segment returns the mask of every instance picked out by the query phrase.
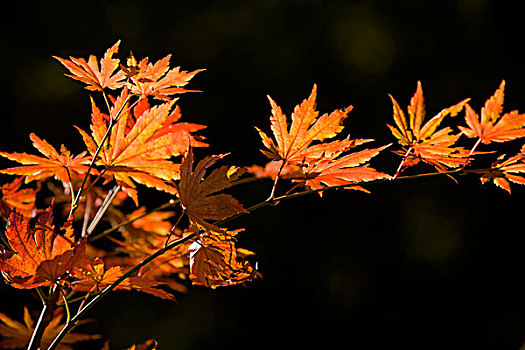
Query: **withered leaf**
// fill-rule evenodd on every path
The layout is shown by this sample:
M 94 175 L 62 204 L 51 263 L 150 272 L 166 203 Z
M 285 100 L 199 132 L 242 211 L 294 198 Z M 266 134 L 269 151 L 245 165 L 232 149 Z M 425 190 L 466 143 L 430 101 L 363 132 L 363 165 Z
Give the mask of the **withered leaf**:
M 256 276 L 256 271 L 247 261 L 239 259 L 237 250 L 231 237 L 238 232 L 229 232 L 229 235 L 201 235 L 198 240 L 192 243 L 188 249 L 190 253 L 190 278 L 194 284 L 203 285 L 213 288 L 243 283 L 253 280 Z
M 204 177 L 207 169 L 226 155 L 219 155 L 209 156 L 201 160 L 193 170 L 193 154 L 191 146 L 181 164 L 180 180 L 177 186 L 177 193 L 184 211 L 191 222 L 208 231 L 219 232 L 223 230 L 211 223 L 207 220 L 222 220 L 239 213 L 248 213 L 237 200 L 228 194 L 214 194 L 231 186 L 233 181 L 237 179 L 240 174 L 239 170 L 230 175 L 231 167 L 225 166 L 215 169 L 208 177 Z

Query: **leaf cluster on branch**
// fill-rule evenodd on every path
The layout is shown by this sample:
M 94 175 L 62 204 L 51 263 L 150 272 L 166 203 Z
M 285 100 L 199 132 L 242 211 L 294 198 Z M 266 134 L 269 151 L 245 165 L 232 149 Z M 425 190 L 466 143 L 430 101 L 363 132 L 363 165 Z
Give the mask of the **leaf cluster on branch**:
M 66 75 L 85 84 L 86 89 L 99 95 L 91 97 L 91 122 L 89 131 L 76 127 L 85 145 L 84 151 L 75 156 L 62 144 L 60 151 L 31 132 L 30 138 L 39 155 L 1 151 L 0 156 L 21 164 L 0 171 L 16 178 L 0 187 L 0 214 L 5 225 L 0 234 L 0 269 L 5 283 L 14 288 L 33 290 L 40 298 L 43 306 L 36 325 L 28 309 L 24 309 L 23 324 L 0 312 L 1 348 L 70 349 L 73 342 L 97 339 L 101 336 L 71 332 L 89 310 L 113 290 L 134 290 L 170 300 L 187 291 L 189 283 L 214 288 L 247 283 L 261 277 L 253 252 L 237 247 L 237 236 L 245 229 L 231 229 L 225 225 L 238 217 L 289 199 L 345 188 L 369 192 L 369 185 L 380 182 L 446 175 L 455 179 L 460 175 L 479 174 L 483 183 L 490 181 L 510 193 L 510 183 L 525 184 L 525 144 L 516 155 L 497 154 L 497 149 L 477 150 L 478 146 L 515 140 L 525 136 L 525 115 L 514 111 L 503 114 L 504 81 L 477 115 L 466 99 L 445 109 L 427 121 L 422 86 L 419 81 L 406 113 L 392 96 L 393 124 L 388 126 L 399 145 L 392 152 L 402 157 L 392 176 L 371 166 L 370 161 L 393 145 L 389 144 L 368 148 L 362 146 L 375 140 L 343 135 L 344 123 L 352 111 L 352 105 L 323 115 L 316 110 L 317 88 L 315 84 L 309 96 L 295 107 L 289 120 L 274 100 L 268 96 L 271 110 L 269 135 L 256 126 L 264 147 L 261 152 L 269 158 L 267 164 L 247 166 L 215 165 L 227 161 L 227 154 L 210 155 L 196 162 L 193 149 L 210 146 L 201 134 L 205 125 L 183 122 L 178 100 L 180 94 L 197 91 L 186 89 L 186 85 L 200 70 L 188 71 L 170 67 L 170 55 L 154 63 L 145 58 L 138 60 L 131 54 L 125 63 L 116 57 L 120 42 L 116 42 L 101 58 L 55 58 L 69 71 Z M 272 179 L 268 199 L 246 208 L 225 190 L 258 179 Z M 139 205 L 142 185 L 164 193 L 170 200 L 151 209 Z M 401 175 L 409 168 L 422 162 L 434 167 L 437 172 Z M 473 160 L 482 154 L 496 157 L 487 168 L 472 168 Z M 149 340 L 129 349 L 156 349 L 156 341 Z M 462 120 L 458 115 L 463 112 L 465 124 L 441 127 L 446 122 Z M 124 210 L 126 201 L 132 201 L 137 209 L 131 212 Z M 47 208 L 38 208 L 36 203 L 48 203 Z M 477 140 L 469 146 L 464 137 Z M 110 228 L 100 229 L 101 220 Z M 111 245 L 97 244 L 106 239 Z M 100 347 L 110 349 L 108 341 Z

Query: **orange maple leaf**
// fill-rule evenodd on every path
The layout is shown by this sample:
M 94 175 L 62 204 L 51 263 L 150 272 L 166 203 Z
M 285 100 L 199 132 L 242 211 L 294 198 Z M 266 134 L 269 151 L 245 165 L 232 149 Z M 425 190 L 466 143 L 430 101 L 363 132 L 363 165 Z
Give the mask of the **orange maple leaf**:
M 53 204 L 38 217 L 34 225 L 14 210 L 9 218 L 5 234 L 12 251 L 4 251 L 0 256 L 0 270 L 8 283 L 17 288 L 26 289 L 41 286 L 52 286 L 59 280 L 68 275 L 84 255 L 85 249 L 85 239 L 79 246 L 75 243 L 72 229 L 70 225 L 66 223 L 64 235 L 55 231 L 52 212 Z
M 464 164 L 470 155 L 468 151 L 461 147 L 453 147 L 453 146 L 461 134 L 453 135 L 453 130 L 449 127 L 437 130 L 446 115 L 456 116 L 463 108 L 468 103 L 469 99 L 464 100 L 455 105 L 444 109 L 423 125 L 425 114 L 425 109 L 423 93 L 421 82 L 417 81 L 417 89 L 407 109 L 409 116 L 408 120 L 396 100 L 390 95 L 393 105 L 393 114 L 396 127 L 387 125 L 395 137 L 399 140 L 399 144 L 408 148 L 403 151 L 395 152 L 405 156 L 405 166 L 409 166 L 417 164 L 421 160 L 432 165 L 439 171 L 444 171 L 449 167 L 457 167 Z
M 238 230 L 221 236 L 214 235 L 210 236 L 201 235 L 196 241 L 192 243 L 188 249 L 190 253 L 190 278 L 194 284 L 207 286 L 213 288 L 232 285 L 247 282 L 253 280 L 256 276 L 256 270 L 246 261 L 238 258 L 238 252 L 232 239 L 232 237 L 242 230 Z
M 222 220 L 239 213 L 248 213 L 236 199 L 227 194 L 213 194 L 232 186 L 232 181 L 234 181 L 241 175 L 241 171 L 235 171 L 231 173 L 232 167 L 224 166 L 214 170 L 208 177 L 204 178 L 207 169 L 226 155 L 219 155 L 209 156 L 201 160 L 193 171 L 193 155 L 191 146 L 182 162 L 180 172 L 180 180 L 177 186 L 177 195 L 181 202 L 182 207 L 191 222 L 208 231 L 220 232 L 223 230 L 215 225 L 208 222 L 207 220 Z
M 120 60 L 112 57 L 118 51 L 120 40 L 117 43 L 107 50 L 100 62 L 100 68 L 96 57 L 91 55 L 87 61 L 81 58 L 76 58 L 70 57 L 69 60 L 54 56 L 53 57 L 66 67 L 72 74 L 65 74 L 65 75 L 74 79 L 79 80 L 87 84 L 86 89 L 91 90 L 98 90 L 102 91 L 106 87 L 110 89 L 117 89 L 124 86 L 126 77 L 123 71 L 119 70 L 117 73 L 113 74 L 118 67 Z
M 167 238 L 171 233 L 179 238 L 194 232 L 177 229 L 171 232 L 173 225 L 168 219 L 175 213 L 167 211 L 153 212 L 144 216 L 145 208 L 143 207 L 117 220 L 111 224 L 116 224 L 140 217 L 128 225 L 124 226 L 121 234 L 123 240 L 108 237 L 120 246 L 115 250 L 119 253 L 118 257 L 109 256 L 104 259 L 106 266 L 112 265 L 133 266 L 159 250 L 165 247 Z M 188 288 L 179 281 L 187 278 L 189 261 L 187 254 L 187 247 L 192 243 L 188 241 L 169 250 L 141 269 L 140 275 L 166 284 L 170 289 L 181 292 L 186 292 Z M 127 256 L 122 256 L 121 252 Z
M 492 181 L 497 186 L 505 190 L 510 194 L 511 192 L 509 181 L 518 184 L 525 185 L 525 145 L 523 145 L 519 153 L 516 155 L 505 160 L 504 161 L 505 155 L 501 155 L 492 165 L 491 169 L 483 173 L 481 180 L 482 184 Z
M 296 106 L 292 115 L 292 122 L 288 131 L 287 118 L 282 112 L 280 107 L 268 96 L 272 108 L 271 127 L 276 143 L 256 126 L 256 128 L 262 139 L 263 144 L 269 150 L 260 150 L 269 158 L 275 160 L 283 160 L 287 163 L 292 164 L 299 164 L 322 158 L 333 158 L 334 154 L 338 154 L 350 144 L 350 140 L 344 140 L 327 143 L 322 143 L 311 146 L 312 142 L 317 141 L 322 141 L 336 136 L 344 128 L 341 124 L 353 107 L 349 106 L 343 110 L 336 110 L 329 114 L 325 114 L 320 117 L 317 111 L 315 102 L 316 98 L 317 86 L 314 85 L 310 96 L 300 104 Z
M 137 65 L 135 59 L 132 55 L 128 61 L 128 66 L 126 69 L 131 81 L 130 85 L 132 93 L 143 96 L 152 96 L 157 99 L 167 101 L 171 95 L 189 92 L 200 92 L 196 90 L 188 90 L 183 87 L 198 73 L 205 70 L 201 69 L 190 72 L 184 71 L 180 71 L 180 67 L 169 69 L 171 54 L 153 64 L 148 62 L 148 58 L 144 58 Z
M 28 188 L 24 189 L 20 189 L 20 188 L 24 181 L 24 177 L 19 177 L 12 182 L 0 186 L 0 215 L 7 219 L 14 208 L 21 214 L 27 217 L 33 217 L 36 215 L 35 200 L 36 194 L 39 189 L 32 189 Z
M 501 115 L 503 108 L 505 81 L 502 81 L 499 87 L 496 91 L 493 96 L 486 101 L 485 105 L 481 110 L 481 119 L 467 103 L 465 120 L 468 127 L 458 126 L 463 134 L 470 138 L 478 137 L 484 144 L 488 144 L 492 142 L 504 142 L 523 137 L 525 137 L 525 114 L 519 114 L 517 110 L 512 111 Z
M 78 291 L 89 292 L 98 291 L 105 288 L 113 283 L 118 279 L 123 276 L 126 271 L 122 266 L 114 266 L 106 269 L 103 261 L 99 258 L 93 259 L 84 259 L 73 272 L 73 277 L 80 279 L 72 283 L 73 287 L 73 291 Z M 143 276 L 130 276 L 115 287 L 114 290 L 135 290 L 147 293 L 161 298 L 174 300 L 174 298 L 171 294 L 161 289 L 155 287 L 165 282 L 156 281 Z
M 23 317 L 24 323 L 21 323 L 8 317 L 8 316 L 0 312 L 0 334 L 3 338 L 0 342 L 0 349 L 14 349 L 27 348 L 30 339 L 34 330 L 34 322 L 27 308 L 28 307 L 24 307 L 24 315 Z M 63 313 L 57 312 L 51 320 L 45 330 L 41 342 L 41 348 L 44 349 L 48 347 L 66 324 L 60 322 L 63 318 Z M 90 340 L 100 339 L 101 335 L 94 335 L 79 333 L 68 333 L 63 339 L 56 349 L 59 350 L 73 350 L 71 345 L 78 342 Z M 89 320 L 80 320 L 79 325 L 89 322 Z
M 390 178 L 390 175 L 377 171 L 367 165 L 361 166 L 390 145 L 372 149 L 368 149 L 358 152 L 352 153 L 335 160 L 325 159 L 322 160 L 311 167 L 305 169 L 305 185 L 312 189 L 320 189 L 326 186 L 337 186 L 361 182 L 365 182 L 380 179 L 385 179 Z M 349 189 L 361 190 L 367 192 L 362 186 L 348 186 Z
M 63 182 L 68 182 L 73 179 L 82 178 L 87 171 L 90 160 L 85 151 L 74 157 L 64 145 L 61 146 L 60 153 L 52 146 L 32 133 L 29 135 L 34 147 L 46 158 L 25 153 L 12 153 L 0 152 L 1 156 L 20 163 L 25 166 L 9 168 L 0 171 L 0 173 L 15 175 L 22 175 L 26 176 L 26 182 L 37 180 L 44 180 L 53 177 Z
M 132 180 L 138 183 L 170 193 L 175 195 L 175 189 L 165 182 L 179 177 L 179 165 L 169 161 L 170 157 L 183 154 L 190 142 L 199 147 L 206 145 L 193 137 L 190 133 L 205 127 L 196 124 L 186 123 L 174 123 L 180 116 L 180 112 L 175 108 L 175 115 L 169 113 L 176 100 L 149 108 L 143 105 L 137 110 L 140 115 L 132 115 L 126 106 L 127 102 L 128 92 L 125 88 L 122 93 L 111 108 L 109 117 L 102 113 L 92 101 L 92 113 L 91 136 L 81 129 L 77 127 L 83 138 L 89 152 L 94 155 L 109 127 L 109 119 L 114 119 L 116 123 L 111 130 L 107 146 L 102 147 L 95 164 L 105 167 L 105 176 L 113 176 L 116 181 L 131 198 L 138 204 L 136 187 Z M 121 110 L 125 111 L 117 116 Z

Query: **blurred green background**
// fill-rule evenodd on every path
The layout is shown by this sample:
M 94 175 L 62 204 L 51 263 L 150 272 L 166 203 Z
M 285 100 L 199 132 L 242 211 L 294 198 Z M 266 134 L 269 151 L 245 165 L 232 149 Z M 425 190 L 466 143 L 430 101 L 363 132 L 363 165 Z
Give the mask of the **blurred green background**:
M 57 147 L 63 143 L 76 154 L 82 150 L 82 140 L 72 125 L 88 129 L 90 111 L 88 94 L 81 84 L 63 76 L 64 70 L 51 56 L 98 57 L 121 38 L 120 58 L 126 58 L 131 49 L 137 58 L 147 56 L 153 61 L 172 53 L 172 64 L 187 70 L 207 68 L 193 79 L 189 86 L 204 93 L 181 95 L 183 120 L 209 125 L 205 133 L 212 147 L 196 151 L 198 156 L 231 152 L 227 162 L 238 165 L 265 164 L 255 126 L 269 130 L 267 93 L 280 104 L 287 115 L 318 83 L 318 108 L 322 113 L 354 104 L 344 132 L 355 138 L 375 138 L 377 146 L 395 141 L 384 124 L 391 122 L 390 92 L 404 109 L 421 79 L 429 117 L 469 96 L 477 111 L 505 78 L 507 83 L 505 110 L 525 109 L 525 70 L 523 50 L 523 5 L 492 0 L 414 1 L 227 0 L 223 1 L 11 2 L 3 9 L 0 64 L 2 68 L 0 150 L 33 152 L 28 135 L 32 131 Z M 255 251 L 264 278 L 248 286 L 211 290 L 195 286 L 175 304 L 137 293 L 116 292 L 89 314 L 98 321 L 91 327 L 109 338 L 115 350 L 154 336 L 160 343 L 159 349 L 254 349 L 309 348 L 398 349 L 519 349 L 525 340 L 524 228 L 523 223 L 525 189 L 514 186 L 512 196 L 491 185 L 482 186 L 477 177 L 464 177 L 458 185 L 446 177 L 371 186 L 372 195 L 347 190 L 286 202 L 237 220 L 231 227 L 246 227 L 239 245 Z M 23 301 L 37 305 L 30 294 L 1 285 L 0 290 L 0 311 L 21 318 Z M 261 183 L 234 191 L 244 204 L 251 205 L 266 198 L 271 184 Z M 400 157 L 385 152 L 371 163 L 383 172 L 394 173 Z M 155 196 L 144 195 L 145 205 L 158 205 Z M 507 149 L 514 154 L 523 142 L 512 143 Z M 2 160 L 2 168 L 13 164 Z

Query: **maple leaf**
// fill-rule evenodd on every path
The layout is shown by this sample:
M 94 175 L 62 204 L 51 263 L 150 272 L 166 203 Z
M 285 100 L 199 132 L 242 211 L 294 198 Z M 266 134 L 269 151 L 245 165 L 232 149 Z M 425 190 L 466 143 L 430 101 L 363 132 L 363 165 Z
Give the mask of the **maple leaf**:
M 21 323 L 8 317 L 8 316 L 0 312 L 0 334 L 3 338 L 0 342 L 0 348 L 5 349 L 14 349 L 27 348 L 30 339 L 34 330 L 34 322 L 27 308 L 28 307 L 24 307 L 24 315 L 23 317 L 24 323 Z M 60 322 L 64 316 L 58 311 L 51 320 L 44 332 L 41 342 L 41 348 L 44 349 L 48 347 L 66 324 Z M 73 350 L 71 345 L 78 342 L 90 340 L 100 339 L 101 335 L 94 335 L 79 333 L 68 333 L 63 339 L 56 349 L 59 350 Z M 89 322 L 89 320 L 80 320 L 79 325 Z
M 240 230 L 233 232 L 228 232 L 228 235 L 223 235 L 219 236 L 215 235 L 209 236 L 201 235 L 197 240 L 192 243 L 188 249 L 190 253 L 190 278 L 194 284 L 207 286 L 213 288 L 243 283 L 253 280 L 256 276 L 256 270 L 246 261 L 238 260 L 238 252 L 232 239 Z
M 503 80 L 493 96 L 486 101 L 485 105 L 481 110 L 481 119 L 469 105 L 466 105 L 466 113 L 465 120 L 468 127 L 458 126 L 463 134 L 470 138 L 478 137 L 484 144 L 488 144 L 492 142 L 504 142 L 523 137 L 525 137 L 525 114 L 519 114 L 517 110 L 512 111 L 501 115 L 503 108 L 505 81 Z
M 171 223 L 168 219 L 174 215 L 174 212 L 170 211 L 161 211 L 148 213 L 147 215 L 144 215 L 146 211 L 146 207 L 142 207 L 127 215 L 127 220 L 133 220 L 131 227 L 140 231 L 162 236 L 167 236 L 170 232 L 173 225 Z
M 404 163 L 406 167 L 417 164 L 421 160 L 432 165 L 439 171 L 446 171 L 448 167 L 456 167 L 464 165 L 470 155 L 468 151 L 461 147 L 453 147 L 453 146 L 461 134 L 454 135 L 453 130 L 449 127 L 437 130 L 443 120 L 447 115 L 456 116 L 463 108 L 470 99 L 466 99 L 450 107 L 443 109 L 435 116 L 423 125 L 426 114 L 422 86 L 418 80 L 416 91 L 407 109 L 409 117 L 408 120 L 396 100 L 390 95 L 393 105 L 393 113 L 395 126 L 387 125 L 395 137 L 399 140 L 399 144 L 408 148 L 403 151 L 395 152 L 405 156 L 406 162 Z
M 246 168 L 247 173 L 253 174 L 256 178 L 272 178 L 274 181 L 278 173 L 280 178 L 285 179 L 291 179 L 301 177 L 305 176 L 304 175 L 300 167 L 296 165 L 292 165 L 286 164 L 283 167 L 283 161 L 282 160 L 278 161 L 270 161 L 266 164 L 264 168 L 260 166 L 256 165 L 251 166 Z
M 324 159 L 306 170 L 305 185 L 312 189 L 319 189 L 328 186 L 337 186 L 361 182 L 365 182 L 380 179 L 385 179 L 390 178 L 390 175 L 377 171 L 367 165 L 363 166 L 358 166 L 365 163 L 390 145 L 381 147 L 372 149 L 368 149 L 358 152 L 352 153 L 335 160 Z M 349 189 L 361 190 L 367 192 L 362 186 L 350 186 Z
M 338 154 L 350 144 L 350 140 L 344 140 L 328 143 L 323 143 L 311 146 L 312 142 L 317 141 L 322 141 L 336 136 L 344 128 L 341 124 L 353 107 L 349 106 L 343 110 L 336 110 L 329 114 L 327 113 L 319 117 L 319 112 L 316 111 L 316 102 L 317 86 L 314 85 L 310 96 L 300 104 L 296 106 L 291 118 L 292 122 L 288 131 L 288 126 L 287 117 L 283 114 L 281 108 L 268 96 L 272 109 L 272 115 L 270 118 L 272 131 L 275 138 L 276 143 L 262 131 L 256 127 L 267 150 L 260 150 L 269 158 L 275 160 L 283 160 L 287 163 L 292 164 L 299 164 L 322 158 L 333 158 L 334 154 Z
M 144 58 L 137 65 L 135 59 L 132 55 L 128 60 L 128 67 L 125 69 L 132 82 L 130 84 L 132 93 L 143 96 L 152 96 L 157 99 L 166 101 L 170 99 L 170 95 L 178 94 L 188 92 L 200 92 L 196 90 L 188 90 L 183 87 L 198 73 L 205 70 L 201 69 L 190 72 L 186 71 L 180 71 L 180 67 L 169 69 L 171 54 L 153 64 L 148 62 L 148 58 Z
M 66 67 L 72 74 L 65 74 L 65 75 L 74 79 L 79 80 L 87 84 L 86 89 L 91 90 L 98 90 L 102 91 L 106 87 L 110 89 L 117 89 L 124 86 L 126 77 L 123 71 L 119 70 L 117 73 L 113 74 L 118 67 L 120 60 L 113 58 L 113 55 L 119 51 L 120 40 L 106 51 L 105 55 L 100 61 L 100 68 L 96 57 L 91 55 L 87 61 L 81 58 L 76 58 L 70 57 L 69 60 L 54 56 L 53 57 Z
M 34 147 L 46 158 L 25 153 L 12 153 L 0 152 L 0 156 L 16 161 L 24 165 L 24 166 L 9 168 L 0 171 L 0 173 L 15 175 L 22 175 L 26 176 L 26 182 L 37 180 L 43 180 L 53 177 L 63 182 L 68 182 L 74 178 L 81 178 L 87 171 L 90 160 L 85 151 L 74 157 L 64 145 L 61 146 L 60 153 L 52 146 L 32 133 L 29 135 Z
M 14 210 L 9 218 L 5 234 L 9 244 L 14 253 L 9 252 L 0 255 L 0 270 L 5 278 L 13 287 L 23 289 L 34 288 L 38 286 L 52 286 L 70 272 L 84 255 L 85 247 L 85 239 L 79 245 L 75 244 L 73 232 L 70 223 L 66 223 L 64 234 L 56 233 L 52 223 L 53 219 L 52 211 L 53 204 L 38 217 L 34 225 Z
M 74 271 L 72 275 L 80 280 L 73 282 L 73 291 L 78 291 L 89 292 L 98 291 L 107 287 L 123 276 L 126 271 L 122 266 L 114 266 L 106 269 L 103 260 L 99 258 L 90 260 L 84 259 Z M 143 276 L 130 276 L 117 285 L 113 290 L 135 290 L 147 293 L 161 298 L 174 300 L 173 296 L 169 293 L 161 289 L 154 287 L 164 283 L 147 278 Z
M 510 194 L 511 192 L 509 181 L 518 184 L 525 185 L 525 145 L 523 145 L 519 153 L 516 155 L 505 160 L 504 161 L 505 155 L 501 155 L 492 165 L 490 171 L 483 172 L 483 176 L 481 178 L 481 182 L 484 184 L 491 181 L 497 186 L 505 190 Z
M 24 177 L 19 177 L 12 182 L 0 186 L 0 215 L 7 219 L 13 209 L 14 209 L 21 214 L 27 217 L 33 217 L 36 215 L 35 200 L 36 194 L 39 189 L 32 189 L 28 188 L 24 189 L 20 189 L 20 188 L 24 181 Z
M 92 113 L 91 136 L 81 129 L 77 127 L 83 138 L 89 152 L 94 156 L 109 127 L 108 120 L 117 120 L 111 131 L 107 145 L 102 148 L 96 161 L 97 165 L 104 166 L 106 177 L 113 176 L 116 181 L 138 206 L 136 186 L 132 181 L 170 193 L 175 195 L 175 189 L 165 182 L 179 177 L 179 165 L 169 161 L 170 157 L 183 154 L 188 145 L 192 143 L 196 146 L 206 145 L 192 137 L 191 132 L 204 128 L 203 126 L 189 123 L 175 123 L 181 115 L 177 108 L 174 116 L 170 112 L 175 100 L 150 108 L 143 105 L 137 111 L 138 115 L 132 115 L 126 107 L 129 92 L 125 88 L 122 93 L 111 108 L 109 117 L 102 113 L 92 100 Z M 121 109 L 125 112 L 118 116 Z
M 124 227 L 121 233 L 123 240 L 119 240 L 114 238 L 108 237 L 120 246 L 115 250 L 119 252 L 119 257 L 108 257 L 104 259 L 106 266 L 111 265 L 118 265 L 133 266 L 159 250 L 165 247 L 167 238 L 171 233 L 179 238 L 194 232 L 189 230 L 183 231 L 176 229 L 172 232 L 173 225 L 168 219 L 175 213 L 162 211 L 150 213 Z M 187 292 L 187 287 L 178 280 L 187 278 L 189 261 L 187 255 L 187 249 L 190 243 L 189 241 L 169 250 L 145 266 L 140 271 L 140 275 L 166 284 L 170 289 L 181 292 Z M 142 207 L 117 221 L 114 224 L 136 218 L 144 214 L 145 208 Z M 127 257 L 122 257 L 122 252 Z
M 214 170 L 208 177 L 204 178 L 207 169 L 227 154 L 219 155 L 209 156 L 201 160 L 193 171 L 193 153 L 190 146 L 182 162 L 180 172 L 180 181 L 176 186 L 177 192 L 177 196 L 180 200 L 184 212 L 188 217 L 191 223 L 203 228 L 207 231 L 221 232 L 223 230 L 215 225 L 208 222 L 207 220 L 222 220 L 240 213 L 248 213 L 236 199 L 227 194 L 214 194 L 231 186 L 233 181 L 241 175 L 242 171 L 236 171 L 231 175 L 231 167 L 224 166 Z

